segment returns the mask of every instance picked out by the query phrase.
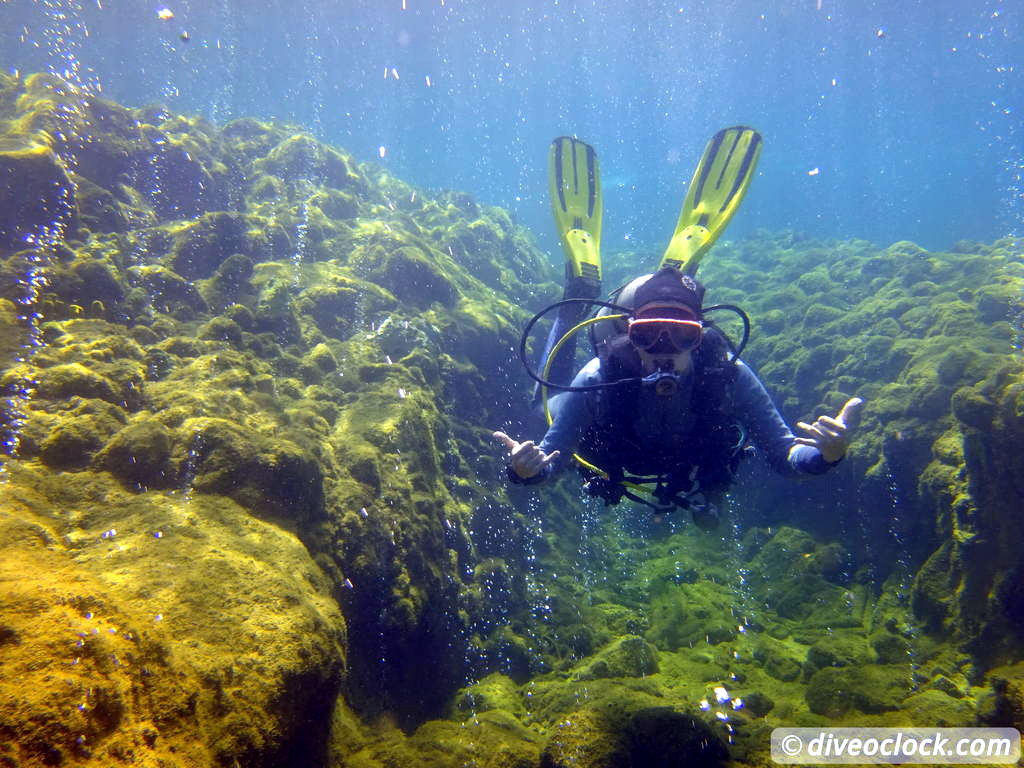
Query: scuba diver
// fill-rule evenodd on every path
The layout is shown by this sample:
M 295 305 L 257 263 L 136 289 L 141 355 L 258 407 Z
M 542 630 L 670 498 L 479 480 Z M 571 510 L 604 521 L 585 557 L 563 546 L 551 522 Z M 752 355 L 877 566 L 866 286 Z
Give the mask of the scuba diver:
M 844 458 L 863 401 L 852 397 L 835 417 L 821 415 L 812 423 L 796 423 L 805 436 L 797 437 L 787 426 L 754 371 L 739 358 L 749 337 L 749 319 L 734 305 L 704 306 L 704 286 L 693 277 L 701 260 L 734 215 L 752 179 L 762 147 L 762 137 L 750 127 L 738 126 L 719 131 L 709 142 L 692 179 L 675 231 L 657 272 L 637 278 L 601 301 L 600 241 L 602 213 L 599 165 L 594 149 L 576 138 L 560 137 L 553 142 L 549 156 L 549 180 L 554 217 L 567 258 L 564 298 L 536 315 L 524 329 L 519 352 L 528 373 L 538 382 L 536 396 L 543 404 L 549 428 L 539 446 L 530 440 L 521 442 L 500 431 L 492 434 L 509 452 L 508 478 L 515 484 L 531 485 L 553 478 L 573 457 L 585 479 L 585 490 L 613 505 L 626 498 L 664 512 L 677 508 L 690 509 L 696 524 L 709 531 L 718 525 L 718 505 L 745 455 L 759 451 L 773 468 L 785 474 L 823 474 Z M 533 326 L 552 310 L 558 310 L 537 370 L 531 369 L 525 349 Z M 743 321 L 743 337 L 737 346 L 710 318 L 717 311 L 732 311 Z M 577 334 L 587 330 L 596 355 L 572 377 Z M 559 391 L 548 402 L 548 389 Z

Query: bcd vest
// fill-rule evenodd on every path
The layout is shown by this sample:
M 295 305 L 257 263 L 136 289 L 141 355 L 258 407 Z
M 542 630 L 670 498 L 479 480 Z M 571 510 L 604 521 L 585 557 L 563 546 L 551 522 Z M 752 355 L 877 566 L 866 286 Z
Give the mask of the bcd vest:
M 712 493 L 726 489 L 731 483 L 743 454 L 744 434 L 735 416 L 733 396 L 737 367 L 729 358 L 727 341 L 717 329 L 707 328 L 700 346 L 692 355 L 693 373 L 690 382 L 689 408 L 679 429 L 667 434 L 656 444 L 637 433 L 642 386 L 651 386 L 638 380 L 644 375 L 639 354 L 624 334 L 605 342 L 599 352 L 602 381 L 623 383 L 597 392 L 597 416 L 582 438 L 578 452 L 583 458 L 608 474 L 613 487 L 630 476 L 661 480 L 673 494 Z M 612 492 L 612 504 L 620 499 Z

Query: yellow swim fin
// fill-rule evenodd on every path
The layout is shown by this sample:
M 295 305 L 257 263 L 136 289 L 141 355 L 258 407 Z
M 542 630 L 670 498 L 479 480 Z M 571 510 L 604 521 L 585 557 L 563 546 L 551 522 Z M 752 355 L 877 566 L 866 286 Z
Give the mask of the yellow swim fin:
M 754 129 L 743 126 L 736 126 L 721 130 L 709 141 L 692 179 L 672 238 L 661 261 L 660 267 L 673 266 L 690 275 L 695 273 L 702 258 L 721 234 L 737 210 L 754 175 L 763 144 L 762 136 Z
M 598 158 L 594 148 L 577 139 L 563 136 L 553 140 L 549 154 L 549 181 L 552 210 L 561 242 L 567 258 L 566 275 L 566 289 L 576 294 L 584 285 L 595 297 L 599 291 L 601 276 L 600 242 L 602 219 L 602 201 Z

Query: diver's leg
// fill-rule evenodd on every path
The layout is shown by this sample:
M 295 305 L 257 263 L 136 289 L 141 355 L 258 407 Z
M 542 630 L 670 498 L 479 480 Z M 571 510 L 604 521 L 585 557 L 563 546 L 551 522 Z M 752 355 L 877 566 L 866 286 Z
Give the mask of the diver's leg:
M 602 276 L 600 250 L 603 209 L 600 181 L 600 170 L 597 153 L 591 146 L 575 137 L 562 136 L 555 139 L 550 146 L 548 168 L 550 197 L 555 226 L 566 257 L 565 286 L 563 298 L 595 298 L 599 297 Z M 574 375 L 575 339 L 569 338 L 550 363 L 545 377 L 544 373 L 555 346 L 570 329 L 583 320 L 589 308 L 581 302 L 560 307 L 544 348 L 538 367 L 538 372 L 553 383 L 565 386 L 570 384 Z M 539 400 L 539 385 L 535 390 L 535 402 Z
M 559 308 L 538 363 L 537 370 L 542 377 L 557 385 L 568 386 L 572 381 L 575 375 L 576 334 L 568 338 L 552 359 L 552 351 L 558 342 L 572 328 L 583 320 L 590 309 L 590 305 L 580 302 L 564 305 Z M 566 287 L 562 299 L 596 299 L 600 294 L 601 287 L 599 282 L 567 276 Z M 540 384 L 536 386 L 535 393 L 535 403 L 539 398 Z

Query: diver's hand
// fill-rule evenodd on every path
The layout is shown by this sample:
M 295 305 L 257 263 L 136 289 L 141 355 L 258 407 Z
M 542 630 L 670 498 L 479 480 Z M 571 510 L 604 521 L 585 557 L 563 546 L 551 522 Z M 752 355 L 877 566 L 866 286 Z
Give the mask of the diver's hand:
M 821 416 L 812 424 L 798 421 L 796 426 L 811 436 L 795 438 L 798 444 L 807 445 L 818 448 L 826 462 L 833 463 L 839 460 L 846 454 L 853 431 L 859 422 L 859 413 L 864 401 L 860 398 L 854 397 L 848 400 L 836 417 Z
M 560 452 L 556 450 L 550 454 L 546 454 L 532 441 L 518 442 L 503 432 L 497 430 L 492 436 L 497 440 L 510 452 L 510 460 L 512 468 L 521 479 L 528 479 L 536 475 L 547 465 L 559 456 Z

